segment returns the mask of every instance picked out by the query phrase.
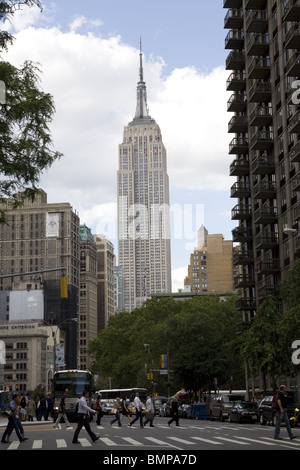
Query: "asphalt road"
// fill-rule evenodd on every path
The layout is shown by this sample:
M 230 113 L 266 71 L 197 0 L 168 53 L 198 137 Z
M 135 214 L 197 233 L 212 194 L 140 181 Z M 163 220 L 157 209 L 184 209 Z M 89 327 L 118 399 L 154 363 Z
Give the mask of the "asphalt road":
M 80 444 L 71 444 L 76 424 L 72 422 L 72 428 L 67 429 L 64 423 L 60 424 L 60 429 L 54 429 L 52 422 L 28 423 L 24 425 L 25 434 L 29 439 L 23 443 L 19 442 L 14 431 L 11 436 L 11 443 L 7 444 L 0 443 L 0 451 L 11 450 L 82 450 L 96 450 L 101 451 L 101 458 L 120 458 L 124 455 L 142 455 L 146 458 L 160 459 L 154 455 L 161 456 L 162 461 L 148 462 L 148 464 L 161 464 L 169 456 L 186 456 L 186 463 L 193 464 L 192 459 L 200 458 L 199 451 L 206 450 L 300 450 L 300 429 L 294 428 L 294 434 L 299 437 L 291 441 L 288 437 L 286 429 L 282 426 L 281 431 L 282 441 L 274 441 L 274 427 L 267 425 L 263 426 L 257 423 L 241 424 L 205 420 L 185 419 L 180 419 L 180 426 L 176 428 L 175 423 L 168 426 L 168 418 L 156 417 L 154 421 L 155 428 L 146 427 L 141 430 L 137 421 L 130 429 L 126 417 L 121 428 L 116 425 L 110 426 L 111 417 L 107 416 L 102 418 L 101 426 L 97 426 L 95 422 L 90 423 L 94 433 L 100 434 L 100 439 L 93 444 L 84 428 L 79 435 Z M 0 430 L 1 437 L 5 428 L 1 425 Z M 119 464 L 123 462 L 107 462 L 102 463 Z

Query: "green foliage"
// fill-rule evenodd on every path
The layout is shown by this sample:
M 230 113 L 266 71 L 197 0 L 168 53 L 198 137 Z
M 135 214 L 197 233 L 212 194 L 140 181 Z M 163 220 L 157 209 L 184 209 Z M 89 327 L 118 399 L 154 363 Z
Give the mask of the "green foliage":
M 172 298 L 148 300 L 144 306 L 129 313 L 125 312 L 110 318 L 107 328 L 100 332 L 96 340 L 91 343 L 89 352 L 94 354 L 96 358 L 93 371 L 98 373 L 101 377 L 112 377 L 112 387 L 150 386 L 146 379 L 145 363 L 148 370 L 159 368 L 159 355 L 169 352 L 172 390 L 175 391 L 183 387 L 190 390 L 196 390 L 209 388 L 214 378 L 218 377 L 218 384 L 228 383 L 232 374 L 236 380 L 241 379 L 243 384 L 243 364 L 233 356 L 230 344 L 232 336 L 235 332 L 239 314 L 235 309 L 235 296 L 229 294 L 225 302 L 221 302 L 216 294 L 196 297 L 190 300 L 176 301 Z M 166 377 L 155 373 L 156 391 L 166 394 Z M 144 349 L 144 344 L 150 344 L 150 351 Z
M 41 172 L 50 167 L 56 159 L 61 157 L 60 153 L 52 150 L 52 138 L 48 127 L 53 117 L 55 110 L 52 96 L 42 91 L 39 85 L 39 77 L 40 71 L 37 65 L 27 60 L 22 67 L 18 68 L 3 60 L 0 64 L 0 79 L 5 85 L 5 104 L 0 105 L 0 172 L 2 176 L 0 183 L 0 203 L 7 204 L 0 209 L 0 222 L 5 222 L 5 209 L 15 208 L 22 204 L 24 199 L 29 197 L 33 198 L 36 193 Z M 4 20 L 11 15 L 23 5 L 29 6 L 36 5 L 41 7 L 39 0 L 32 0 L 0 2 L 0 19 Z M 2 31 L 0 35 L 0 46 L 2 50 L 7 50 L 7 46 L 13 42 L 12 36 L 8 33 Z

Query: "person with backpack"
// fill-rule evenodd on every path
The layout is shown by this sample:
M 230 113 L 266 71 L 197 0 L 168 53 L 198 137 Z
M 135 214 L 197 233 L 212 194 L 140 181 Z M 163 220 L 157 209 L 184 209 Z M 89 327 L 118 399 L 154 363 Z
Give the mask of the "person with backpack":
M 285 385 L 281 385 L 278 393 L 274 395 L 273 402 L 273 408 L 278 412 L 277 419 L 275 428 L 274 439 L 277 440 L 283 440 L 280 436 L 280 427 L 283 420 L 285 424 L 289 437 L 292 441 L 295 437 L 292 433 L 290 425 L 288 416 L 286 411 L 287 405 L 287 399 L 288 395 L 287 394 Z

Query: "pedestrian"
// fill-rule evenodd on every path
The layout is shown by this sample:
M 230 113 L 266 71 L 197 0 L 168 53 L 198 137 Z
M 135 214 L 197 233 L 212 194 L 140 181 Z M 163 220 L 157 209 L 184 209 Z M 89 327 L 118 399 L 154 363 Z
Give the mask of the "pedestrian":
M 130 423 L 132 419 L 131 418 L 130 410 L 128 409 L 126 401 L 126 398 L 123 398 L 122 403 L 121 417 L 120 419 L 122 420 L 124 416 L 128 417 L 129 421 Z
M 118 422 L 118 426 L 121 427 L 120 416 L 120 414 L 122 410 L 122 406 L 120 402 L 120 398 L 117 398 L 112 410 L 112 414 L 116 415 L 115 416 L 115 418 L 111 421 L 110 426 L 116 422 L 117 420 Z
M 61 418 L 63 418 L 67 428 L 71 427 L 71 426 L 68 420 L 65 409 L 65 399 L 66 398 L 62 397 L 59 405 L 58 412 L 58 416 L 53 426 L 54 428 L 58 428 L 58 424 L 60 423 Z
M 142 407 L 143 405 L 139 397 L 139 393 L 137 391 L 134 401 L 135 412 L 135 416 L 134 418 L 128 426 L 131 427 L 139 418 L 140 420 L 140 426 L 141 430 L 144 426 L 143 426 Z
M 35 415 L 36 406 L 35 402 L 32 397 L 29 396 L 28 399 L 27 407 L 27 411 L 28 421 L 32 422 Z
M 20 410 L 21 416 L 21 418 L 19 418 L 23 421 L 26 421 L 27 412 L 26 405 L 27 405 L 26 400 L 25 394 L 22 393 L 20 397 L 19 398 L 19 404 L 21 408 Z
M 144 421 L 144 425 L 145 427 L 147 423 L 150 422 L 150 427 L 154 427 L 153 422 L 155 414 L 155 412 L 153 402 L 151 396 L 148 396 L 147 398 L 146 405 L 145 416 L 146 420 Z
M 99 425 L 101 425 L 101 419 L 103 415 L 101 399 L 101 394 L 98 394 L 97 397 L 97 399 L 94 404 L 94 408 L 97 412 L 96 424 Z
M 282 421 L 283 419 L 289 436 L 291 440 L 295 438 L 291 430 L 288 416 L 286 411 L 287 405 L 287 400 L 288 396 L 286 391 L 286 387 L 285 385 L 281 385 L 279 389 L 277 401 L 278 407 L 277 421 L 276 422 L 274 437 L 275 440 L 283 440 L 280 436 L 280 428 Z
M 46 399 L 43 397 L 39 397 L 38 395 L 37 399 L 36 410 L 37 416 L 37 420 L 40 421 L 41 421 L 42 417 L 44 417 L 45 422 L 46 420 L 47 405 L 48 406 Z
M 14 394 L 12 399 L 9 405 L 9 409 L 10 409 L 12 413 L 8 418 L 8 423 L 1 440 L 2 443 L 8 443 L 10 442 L 9 438 L 14 428 L 15 430 L 18 438 L 20 442 L 22 442 L 28 439 L 27 437 L 23 437 L 18 426 L 16 418 L 16 412 L 18 407 L 17 398 L 18 398 L 16 394 Z
M 178 396 L 175 396 L 171 404 L 171 418 L 168 422 L 169 427 L 170 425 L 174 420 L 176 422 L 176 426 L 179 426 L 179 422 L 178 407 L 179 406 L 178 401 Z
M 96 411 L 91 408 L 87 405 L 87 402 L 86 397 L 88 397 L 88 392 L 84 391 L 83 390 L 82 396 L 79 401 L 78 408 L 78 424 L 73 437 L 72 443 L 79 443 L 78 438 L 78 436 L 83 426 L 85 427 L 85 428 L 92 440 L 94 442 L 100 438 L 100 435 L 96 435 L 96 434 L 92 432 L 89 421 L 89 413 L 90 413 L 96 414 Z
M 46 408 L 45 421 L 48 421 L 48 418 L 52 411 L 53 407 L 53 402 L 51 397 L 51 393 L 48 393 L 46 399 L 47 404 Z

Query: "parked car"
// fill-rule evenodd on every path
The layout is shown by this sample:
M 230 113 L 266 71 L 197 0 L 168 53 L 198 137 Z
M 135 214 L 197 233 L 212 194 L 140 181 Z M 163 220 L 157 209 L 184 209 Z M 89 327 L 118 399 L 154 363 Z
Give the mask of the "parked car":
M 241 401 L 233 406 L 230 411 L 229 413 L 228 420 L 231 422 L 236 422 L 241 423 L 246 421 L 249 422 L 254 422 L 258 421 L 259 416 L 258 409 L 258 405 L 254 402 L 249 402 Z
M 153 403 L 156 416 L 160 414 L 160 410 L 163 405 L 167 402 L 168 398 L 163 396 L 157 396 L 153 398 Z
M 231 410 L 232 406 L 241 401 L 245 401 L 245 394 L 235 394 L 227 393 L 225 394 L 220 394 L 212 396 L 209 407 L 210 411 L 210 415 L 211 419 L 217 419 L 223 421 L 228 418 L 230 410 Z
M 101 400 L 102 410 L 103 414 L 106 414 L 104 415 L 110 414 L 113 407 L 116 401 L 114 400 L 108 400 L 110 401 L 105 400 Z
M 275 425 L 276 421 L 276 412 L 273 408 L 272 405 L 273 399 L 273 395 L 268 395 L 263 398 L 259 405 L 259 422 L 263 425 L 269 422 L 273 425 Z M 294 414 L 296 405 L 293 396 L 288 395 L 287 410 L 287 414 L 290 419 Z

